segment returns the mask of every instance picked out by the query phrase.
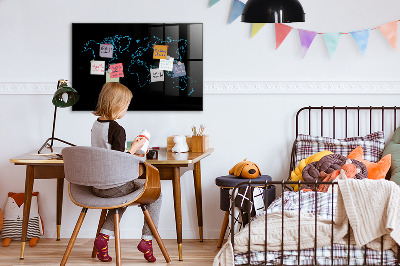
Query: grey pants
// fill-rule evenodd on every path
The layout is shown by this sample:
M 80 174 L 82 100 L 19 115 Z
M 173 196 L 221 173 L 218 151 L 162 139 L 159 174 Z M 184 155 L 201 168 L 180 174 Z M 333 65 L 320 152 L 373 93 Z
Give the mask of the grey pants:
M 107 189 L 98 189 L 93 187 L 93 194 L 99 197 L 106 198 L 111 198 L 124 196 L 129 194 L 137 190 L 142 188 L 144 186 L 144 182 L 141 182 L 133 180 L 121 186 Z M 145 204 L 153 220 L 156 227 L 158 228 L 159 218 L 162 201 L 162 195 L 160 194 L 159 198 L 154 202 L 150 204 Z M 115 209 L 110 209 L 112 210 L 108 210 L 106 218 L 101 230 L 100 233 L 102 233 L 110 236 L 114 236 L 114 219 Z M 145 220 L 142 232 L 142 239 L 151 240 L 153 235 L 149 226 Z M 127 207 L 118 208 L 119 217 L 121 219 Z

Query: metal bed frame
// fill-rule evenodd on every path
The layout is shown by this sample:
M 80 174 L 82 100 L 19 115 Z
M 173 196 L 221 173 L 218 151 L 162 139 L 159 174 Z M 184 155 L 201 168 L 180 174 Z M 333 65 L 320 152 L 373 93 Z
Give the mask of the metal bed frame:
M 331 110 L 332 120 L 333 138 L 336 138 L 336 112 L 344 112 L 344 121 L 341 121 L 344 126 L 346 139 L 348 137 L 349 113 L 356 112 L 357 118 L 357 135 L 360 136 L 360 113 L 365 111 L 369 112 L 369 130 L 372 134 L 373 116 L 376 112 L 381 112 L 381 130 L 384 131 L 385 127 L 385 114 L 388 111 L 393 112 L 393 130 L 396 129 L 397 112 L 400 108 L 396 107 L 371 107 L 373 106 L 365 107 L 338 107 L 334 106 L 330 107 L 302 107 L 296 114 L 296 139 L 299 134 L 299 126 L 300 114 L 304 111 L 308 111 L 308 134 L 311 135 L 312 128 L 311 123 L 311 114 L 313 110 L 319 111 L 320 119 L 320 136 L 324 136 L 324 110 Z M 339 184 L 335 181 L 329 182 L 321 182 L 317 181 L 313 182 L 291 181 L 253 181 L 251 180 L 243 182 L 235 186 L 231 195 L 235 195 L 236 190 L 240 187 L 247 186 L 263 188 L 265 192 L 266 198 L 268 198 L 268 187 L 272 185 L 281 186 L 282 190 L 282 195 L 287 190 L 291 190 L 289 185 L 295 184 L 300 186 L 302 184 L 311 185 L 315 185 L 315 192 L 317 191 L 319 185 L 329 184 L 332 185 L 332 189 Z M 268 230 L 267 207 L 267 201 L 265 201 L 265 238 L 264 261 L 258 265 L 272 265 L 267 263 L 267 234 Z M 234 219 L 235 215 L 234 200 L 232 196 L 231 205 L 231 224 L 230 241 L 234 249 Z M 332 217 L 331 226 L 332 230 L 331 245 L 331 260 L 333 265 L 334 261 L 333 238 L 333 230 L 334 218 L 333 214 L 334 208 L 334 193 L 332 193 Z M 284 219 L 282 215 L 282 224 L 280 258 L 280 265 L 284 265 L 283 262 L 284 258 L 283 254 L 284 248 Z M 316 253 L 317 243 L 317 215 L 315 215 L 315 231 L 313 264 L 307 265 L 318 265 Z M 250 218 L 248 223 L 249 231 L 249 239 L 247 251 L 247 265 L 251 265 L 251 251 L 250 247 L 251 239 L 251 220 Z M 296 156 L 295 151 L 296 140 L 293 145 L 291 156 L 289 177 L 291 171 L 296 168 L 295 161 Z M 347 238 L 347 265 L 350 265 L 350 226 L 349 224 Z M 300 256 L 301 252 L 300 245 L 301 239 L 299 230 L 298 236 L 297 265 L 305 265 L 300 263 Z M 380 265 L 384 265 L 383 256 L 383 235 L 381 238 L 381 250 Z M 397 245 L 398 251 L 395 265 L 400 265 L 400 246 Z M 364 261 L 363 265 L 367 265 L 367 261 L 366 246 L 363 246 L 364 252 Z M 318 203 L 317 193 L 315 194 L 315 213 L 317 213 L 317 201 Z M 300 203 L 298 212 L 299 216 L 298 225 L 300 228 Z M 284 197 L 282 197 L 282 212 L 284 212 Z M 250 188 L 250 198 L 252 198 L 253 191 Z M 299 189 L 299 202 L 301 202 L 301 193 Z

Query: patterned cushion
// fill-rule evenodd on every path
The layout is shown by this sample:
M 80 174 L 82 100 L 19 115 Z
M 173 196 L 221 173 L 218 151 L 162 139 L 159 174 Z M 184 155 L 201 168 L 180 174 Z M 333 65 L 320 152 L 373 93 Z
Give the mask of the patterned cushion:
M 374 162 L 378 162 L 380 160 L 384 147 L 384 135 L 383 131 L 379 131 L 370 134 L 363 137 L 354 137 L 342 139 L 335 139 L 327 137 L 312 136 L 308 135 L 299 134 L 296 140 L 295 154 L 295 160 L 296 166 L 303 159 L 316 153 L 324 150 L 328 150 L 334 153 L 339 154 L 346 156 L 354 149 L 358 146 L 361 146 L 364 151 L 364 159 L 368 161 Z

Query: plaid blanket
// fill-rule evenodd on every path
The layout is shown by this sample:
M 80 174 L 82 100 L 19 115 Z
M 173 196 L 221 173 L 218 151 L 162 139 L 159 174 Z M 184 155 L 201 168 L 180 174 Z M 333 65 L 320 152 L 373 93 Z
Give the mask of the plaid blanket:
M 354 245 L 350 245 L 350 259 L 348 264 L 348 252 L 347 245 L 333 244 L 333 262 L 332 259 L 332 251 L 331 246 L 316 249 L 316 258 L 317 262 L 316 265 L 324 265 L 329 266 L 334 265 L 381 265 L 381 255 L 379 251 L 361 248 Z M 314 249 L 306 249 L 300 251 L 300 265 L 314 265 Z M 283 256 L 283 265 L 298 265 L 298 257 L 297 251 L 284 251 Z M 281 265 L 281 252 L 273 252 L 267 251 L 267 260 L 266 265 Z M 255 265 L 260 264 L 265 265 L 264 261 L 265 257 L 265 252 L 250 252 L 250 265 Z M 394 252 L 391 250 L 387 250 L 383 252 L 383 265 L 396 265 L 396 260 Z M 235 254 L 235 265 L 248 265 L 248 253 Z M 366 258 L 363 257 L 366 252 Z
M 381 252 L 353 245 L 350 245 L 350 257 L 347 245 L 333 244 L 333 255 L 334 259 L 332 264 L 332 247 L 328 246 L 316 249 L 317 265 L 346 265 L 349 256 L 350 261 L 349 265 L 364 265 L 365 262 L 368 265 L 381 265 L 381 259 L 383 259 L 383 265 L 395 265 L 396 259 L 394 252 L 391 250 L 387 250 L 382 253 L 383 257 L 381 258 Z M 277 199 L 268 207 L 267 214 L 282 211 L 282 204 L 284 210 L 299 210 L 302 212 L 312 213 L 327 219 L 332 219 L 332 212 L 335 216 L 336 200 L 336 194 L 317 192 L 317 196 L 314 191 L 308 192 L 290 192 L 283 193 L 285 194 Z M 283 256 L 283 265 L 298 265 L 298 259 L 300 259 L 300 265 L 314 265 L 314 249 L 301 250 L 299 256 L 296 250 L 288 251 L 284 251 Z M 266 265 L 281 265 L 281 251 L 267 251 L 267 253 L 263 252 L 250 252 L 250 265 L 265 264 L 265 254 L 267 257 Z M 248 264 L 248 253 L 235 254 L 235 265 L 241 265 Z M 253 218 L 253 220 L 265 214 L 265 212 Z

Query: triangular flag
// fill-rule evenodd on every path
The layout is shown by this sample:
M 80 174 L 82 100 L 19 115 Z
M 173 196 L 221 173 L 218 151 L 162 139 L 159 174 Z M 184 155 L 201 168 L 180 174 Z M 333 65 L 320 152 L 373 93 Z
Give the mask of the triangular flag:
M 398 21 L 392 21 L 394 22 L 387 23 L 378 27 L 383 34 L 389 42 L 393 48 L 394 49 L 396 50 L 397 46 L 397 37 L 398 25 Z
M 342 34 L 338 33 L 325 33 L 323 35 L 328 51 L 331 57 L 332 58 L 337 48 L 339 41 L 340 38 Z
M 211 7 L 215 4 L 221 0 L 210 0 L 209 8 L 210 7 Z
M 252 23 L 252 33 L 251 38 L 253 38 L 266 23 Z
M 276 49 L 278 49 L 278 48 L 290 32 L 292 29 L 293 28 L 284 24 L 279 23 L 275 23 L 276 41 Z
M 238 0 L 234 0 L 233 3 L 231 14 L 230 18 L 229 23 L 231 23 L 235 20 L 240 16 L 241 16 L 243 10 L 245 5 L 244 3 Z
M 351 32 L 351 33 L 353 37 L 360 49 L 363 55 L 365 54 L 368 44 L 369 37 L 370 33 L 370 29 L 365 29 L 367 30 L 357 31 Z
M 317 32 L 310 31 L 299 29 L 300 43 L 301 41 L 302 51 L 302 57 L 304 58 L 307 52 L 315 37 L 317 33 Z

